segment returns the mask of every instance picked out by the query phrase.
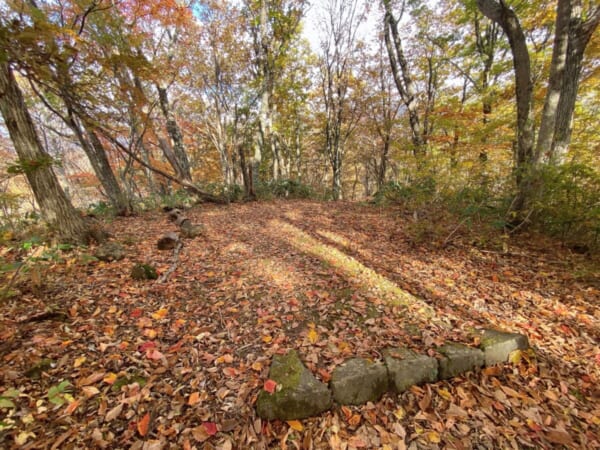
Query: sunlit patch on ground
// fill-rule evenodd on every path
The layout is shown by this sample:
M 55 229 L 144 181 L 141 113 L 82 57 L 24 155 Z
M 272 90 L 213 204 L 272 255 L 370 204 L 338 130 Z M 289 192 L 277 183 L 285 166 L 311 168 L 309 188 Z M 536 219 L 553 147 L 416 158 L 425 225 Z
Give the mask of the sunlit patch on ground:
M 379 296 L 383 299 L 392 303 L 407 306 L 410 310 L 435 320 L 433 310 L 421 300 L 401 289 L 389 280 L 363 265 L 355 259 L 345 254 L 333 247 L 318 241 L 294 226 L 285 222 L 275 220 L 268 223 L 273 234 L 277 230 L 296 247 L 302 251 L 317 257 L 339 270 L 363 288 Z

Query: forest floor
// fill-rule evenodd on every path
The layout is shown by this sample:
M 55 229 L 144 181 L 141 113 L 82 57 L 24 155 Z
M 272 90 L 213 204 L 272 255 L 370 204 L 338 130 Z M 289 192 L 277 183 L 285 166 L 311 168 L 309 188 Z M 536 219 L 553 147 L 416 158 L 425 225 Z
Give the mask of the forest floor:
M 16 286 L 22 293 L 0 307 L 0 448 L 266 449 L 439 448 L 600 448 L 600 281 L 589 260 L 556 244 L 525 237 L 507 243 L 505 250 L 483 249 L 458 239 L 444 249 L 433 241 L 415 242 L 406 231 L 411 222 L 396 209 L 340 202 L 280 201 L 260 203 L 198 206 L 186 212 L 193 222 L 205 224 L 205 235 L 184 243 L 176 269 L 165 282 L 131 280 L 130 271 L 135 262 L 147 262 L 164 274 L 173 263 L 173 251 L 156 251 L 156 241 L 167 231 L 177 231 L 162 212 L 111 220 L 106 227 L 127 249 L 126 259 L 105 264 L 86 257 L 92 250 L 66 252 L 37 273 L 33 270 Z M 271 356 L 294 348 L 317 377 L 327 382 L 333 369 L 351 355 L 380 359 L 383 347 L 406 345 L 431 355 L 446 338 L 472 345 L 471 328 L 492 327 L 526 334 L 536 353 L 523 355 L 517 364 L 492 367 L 457 378 L 410 389 L 400 395 L 387 394 L 379 402 L 358 407 L 336 407 L 320 416 L 300 421 L 260 421 L 253 406 L 267 377 Z M 49 308 L 57 314 L 38 316 Z M 400 298 L 409 306 L 394 306 Z

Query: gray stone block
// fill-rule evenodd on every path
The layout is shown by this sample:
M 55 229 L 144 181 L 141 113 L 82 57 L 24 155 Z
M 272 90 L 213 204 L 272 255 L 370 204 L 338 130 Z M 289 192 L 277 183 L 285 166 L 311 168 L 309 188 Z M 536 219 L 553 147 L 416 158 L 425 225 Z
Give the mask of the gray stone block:
M 405 391 L 411 386 L 429 382 L 433 382 L 437 381 L 438 371 L 438 363 L 436 359 L 425 355 L 418 354 L 406 348 L 391 348 L 383 351 L 385 364 L 387 365 L 390 383 L 392 388 L 399 393 Z
M 505 332 L 491 329 L 485 329 L 482 334 L 480 348 L 484 351 L 485 366 L 490 366 L 501 363 L 507 362 L 509 357 L 510 353 L 516 350 L 524 350 L 529 348 L 528 340 L 526 336 L 521 334 Z
M 331 392 L 324 383 L 319 382 L 307 368 L 301 362 L 296 352 L 292 350 L 285 355 L 275 355 L 270 368 L 269 378 L 278 383 L 276 391 L 272 394 L 264 390 L 260 392 L 257 401 L 257 413 L 262 419 L 272 420 L 276 419 L 285 420 L 301 419 L 317 415 L 333 406 Z
M 469 371 L 479 368 L 484 365 L 484 354 L 481 350 L 457 343 L 447 343 L 436 350 L 443 355 L 439 362 L 439 375 L 440 379 L 445 379 L 453 377 L 463 373 Z
M 386 366 L 381 363 L 361 358 L 354 358 L 345 362 L 333 371 L 330 386 L 332 390 L 335 401 L 343 405 L 358 405 L 363 404 L 369 401 L 377 401 L 388 390 L 388 372 Z

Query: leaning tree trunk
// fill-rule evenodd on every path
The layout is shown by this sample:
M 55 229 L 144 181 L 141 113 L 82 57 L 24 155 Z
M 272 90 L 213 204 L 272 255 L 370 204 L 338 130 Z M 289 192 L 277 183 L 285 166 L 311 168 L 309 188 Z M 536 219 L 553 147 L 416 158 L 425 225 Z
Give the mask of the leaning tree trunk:
M 44 218 L 59 234 L 64 240 L 80 243 L 87 243 L 90 237 L 90 232 L 83 218 L 75 209 L 65 194 L 56 177 L 51 166 L 51 158 L 44 150 L 38 137 L 31 118 L 24 102 L 23 96 L 8 62 L 0 62 L 0 107 L 5 123 L 18 155 L 20 164 L 27 178 Z
M 495 0 L 477 0 L 478 7 L 484 15 L 501 26 L 508 38 L 512 53 L 515 76 L 515 86 L 517 106 L 517 143 L 515 153 L 515 171 L 517 187 L 517 194 L 511 210 L 518 218 L 526 208 L 533 194 L 530 174 L 533 167 L 536 163 L 533 151 L 534 136 L 533 131 L 532 102 L 533 82 L 531 74 L 530 58 L 527 47 L 526 38 L 519 21 L 513 10 L 506 6 L 504 2 L 499 3 Z
M 402 42 L 398 30 L 398 21 L 392 14 L 391 0 L 383 0 L 383 4 L 385 9 L 384 24 L 384 37 L 393 77 L 398 91 L 405 106 L 406 106 L 409 118 L 413 147 L 413 152 L 416 157 L 420 158 L 424 155 L 426 146 L 426 134 L 427 130 L 423 130 L 418 113 L 418 104 L 416 88 L 410 72 L 406 58 L 403 51 Z
M 181 130 L 177 123 L 173 112 L 170 107 L 166 88 L 157 84 L 157 87 L 161 109 L 165 118 L 167 131 L 171 139 L 172 143 L 173 151 L 176 162 L 176 167 L 178 170 L 178 176 L 184 180 L 191 181 L 191 172 L 189 160 L 186 153 Z
M 95 173 L 108 197 L 111 204 L 115 209 L 118 215 L 129 215 L 132 211 L 132 207 L 126 195 L 120 187 L 108 160 L 105 149 L 100 140 L 91 127 L 85 123 L 81 126 L 75 118 L 73 111 L 69 108 L 68 124 L 76 135 L 93 168 Z M 69 96 L 64 96 L 66 102 Z

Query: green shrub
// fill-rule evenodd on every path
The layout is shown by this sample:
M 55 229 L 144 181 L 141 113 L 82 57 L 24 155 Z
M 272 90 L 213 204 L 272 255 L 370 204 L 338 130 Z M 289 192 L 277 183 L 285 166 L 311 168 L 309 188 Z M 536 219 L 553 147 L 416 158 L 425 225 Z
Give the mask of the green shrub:
M 264 183 L 259 183 L 255 188 L 258 199 L 266 200 L 274 198 L 305 199 L 314 198 L 315 194 L 313 190 L 310 186 L 303 184 L 296 180 L 286 179 L 281 180 L 274 180 Z
M 531 219 L 534 225 L 546 233 L 559 237 L 569 243 L 590 245 L 596 248 L 600 243 L 600 174 L 588 166 L 574 163 L 557 166 L 545 166 L 536 173 L 540 187 L 535 195 L 533 204 L 534 212 Z

